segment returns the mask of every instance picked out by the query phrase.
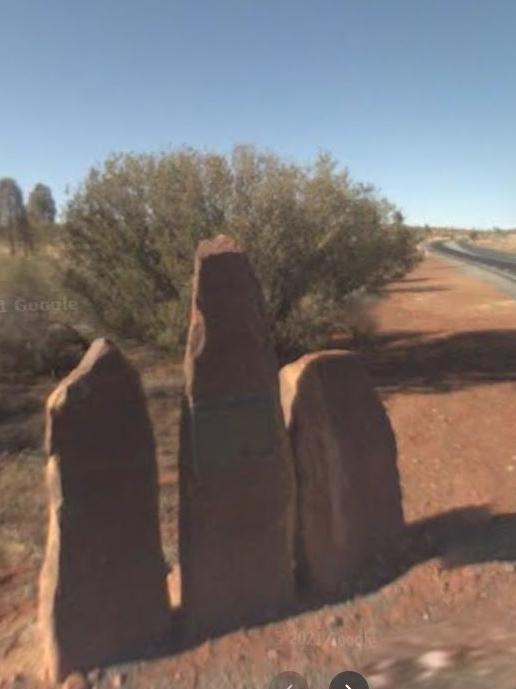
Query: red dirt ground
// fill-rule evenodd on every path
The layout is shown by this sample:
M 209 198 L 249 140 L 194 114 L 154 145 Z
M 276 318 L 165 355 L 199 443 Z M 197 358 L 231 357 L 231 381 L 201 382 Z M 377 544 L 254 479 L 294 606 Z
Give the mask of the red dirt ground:
M 443 260 L 431 257 L 402 281 L 390 285 L 375 311 L 380 325 L 377 336 L 359 346 L 395 429 L 406 519 L 410 526 L 401 547 L 398 571 L 375 572 L 353 600 L 320 607 L 262 627 L 235 632 L 174 656 L 118 666 L 91 677 L 91 683 L 98 687 L 201 689 L 265 688 L 276 673 L 291 669 L 306 675 L 312 689 L 326 688 L 332 676 L 341 670 L 363 668 L 372 688 L 427 686 L 436 689 L 491 686 L 495 689 L 513 689 L 516 666 L 516 627 L 511 621 L 512 602 L 516 600 L 516 362 L 516 302 L 478 279 L 470 277 Z M 36 668 L 33 585 L 37 570 L 0 574 L 0 685 L 23 688 Z M 150 398 L 159 441 L 167 448 L 160 454 L 165 490 L 175 490 L 175 447 L 170 428 L 170 396 L 165 389 Z M 165 544 L 174 560 L 174 509 L 165 500 Z M 147 388 L 155 386 L 164 368 L 142 363 Z M 8 600 L 17 591 L 18 608 L 9 610 Z M 11 639 L 14 626 L 20 631 L 6 648 L 1 639 Z M 30 594 L 20 595 L 22 581 Z M 14 673 L 23 673 L 15 684 Z

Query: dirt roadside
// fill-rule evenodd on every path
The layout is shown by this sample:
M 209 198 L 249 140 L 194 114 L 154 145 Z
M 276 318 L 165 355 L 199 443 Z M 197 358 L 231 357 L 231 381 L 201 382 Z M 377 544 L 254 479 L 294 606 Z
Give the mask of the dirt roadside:
M 403 280 L 389 286 L 377 310 L 379 335 L 359 348 L 384 401 L 396 433 L 406 519 L 412 525 L 402 546 L 399 571 L 381 573 L 363 586 L 367 590 L 353 600 L 319 608 L 264 627 L 232 633 L 175 656 L 124 665 L 105 672 L 95 679 L 97 687 L 121 686 L 190 689 L 201 687 L 264 689 L 276 673 L 291 669 L 306 675 L 312 689 L 327 687 L 332 676 L 344 669 L 364 669 L 372 688 L 425 686 L 446 689 L 492 685 L 498 689 L 513 689 L 516 664 L 516 635 L 510 620 L 516 591 L 516 427 L 513 420 L 516 396 L 516 303 L 488 284 L 464 274 L 443 260 L 431 257 Z M 35 670 L 34 584 L 38 559 L 34 557 L 23 574 L 15 570 L 0 577 L 0 679 Z M 171 562 L 174 558 L 175 430 L 168 420 L 181 383 L 177 367 L 138 355 L 158 436 L 162 472 L 164 536 Z M 6 686 L 27 686 L 22 677 Z M 36 499 L 41 500 L 41 489 L 32 488 Z M 1 467 L 0 480 L 5 480 L 6 464 Z

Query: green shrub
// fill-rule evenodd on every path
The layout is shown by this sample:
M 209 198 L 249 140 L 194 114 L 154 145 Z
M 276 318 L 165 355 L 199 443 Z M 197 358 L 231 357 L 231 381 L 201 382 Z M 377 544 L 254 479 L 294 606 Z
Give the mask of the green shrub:
M 340 171 L 329 155 L 321 155 L 310 167 L 303 167 L 247 146 L 239 146 L 229 157 L 185 148 L 161 155 L 112 155 L 101 168 L 93 169 L 68 205 L 64 231 L 68 284 L 86 296 L 105 323 L 121 334 L 175 349 L 184 342 L 190 297 L 193 256 L 199 240 L 224 232 L 236 238 L 247 252 L 262 284 L 280 357 L 287 358 L 295 351 L 318 346 L 327 336 L 329 326 L 333 331 L 341 326 L 345 297 L 358 288 L 379 284 L 410 269 L 417 257 L 415 237 L 403 226 L 401 214 L 370 187 L 354 183 L 346 170 Z

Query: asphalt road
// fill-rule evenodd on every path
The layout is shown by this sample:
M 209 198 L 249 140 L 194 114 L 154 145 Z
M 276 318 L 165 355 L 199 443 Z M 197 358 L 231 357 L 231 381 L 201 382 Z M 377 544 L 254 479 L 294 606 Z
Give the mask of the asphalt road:
M 516 254 L 477 246 L 465 241 L 437 241 L 427 245 L 430 251 L 449 259 L 469 272 L 492 283 L 516 300 Z
M 483 265 L 505 271 L 516 275 L 516 254 L 501 251 L 482 247 L 478 247 L 465 241 L 449 241 L 445 242 L 433 242 L 430 246 L 431 249 L 440 253 L 444 253 L 470 262 L 479 263 Z

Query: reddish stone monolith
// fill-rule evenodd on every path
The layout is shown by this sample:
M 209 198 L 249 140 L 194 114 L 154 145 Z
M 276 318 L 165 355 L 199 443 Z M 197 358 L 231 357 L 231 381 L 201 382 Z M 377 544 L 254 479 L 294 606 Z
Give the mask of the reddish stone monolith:
M 292 461 L 279 400 L 278 370 L 266 320 L 261 289 L 246 257 L 232 240 L 223 235 L 200 243 L 196 257 L 191 321 L 185 361 L 186 391 L 182 417 L 180 452 L 180 512 L 179 529 L 183 608 L 193 634 L 204 636 L 271 618 L 288 607 L 293 600 L 293 542 L 295 491 Z
M 298 582 L 307 592 L 330 597 L 351 591 L 366 563 L 389 547 L 389 543 L 404 528 L 400 485 L 396 459 L 396 444 L 389 420 L 358 357 L 343 351 L 326 351 L 304 356 L 280 371 L 281 396 L 285 420 L 290 436 L 298 482 L 298 518 L 296 540 Z
M 138 374 L 113 344 L 103 339 L 94 342 L 77 368 L 60 383 L 47 402 L 47 477 L 50 499 L 48 540 L 40 584 L 39 614 L 44 646 L 44 673 L 50 681 L 61 680 L 70 673 L 87 670 L 113 661 L 147 653 L 168 633 L 170 621 L 166 582 L 166 569 L 161 549 L 158 515 L 158 494 L 154 439 Z

